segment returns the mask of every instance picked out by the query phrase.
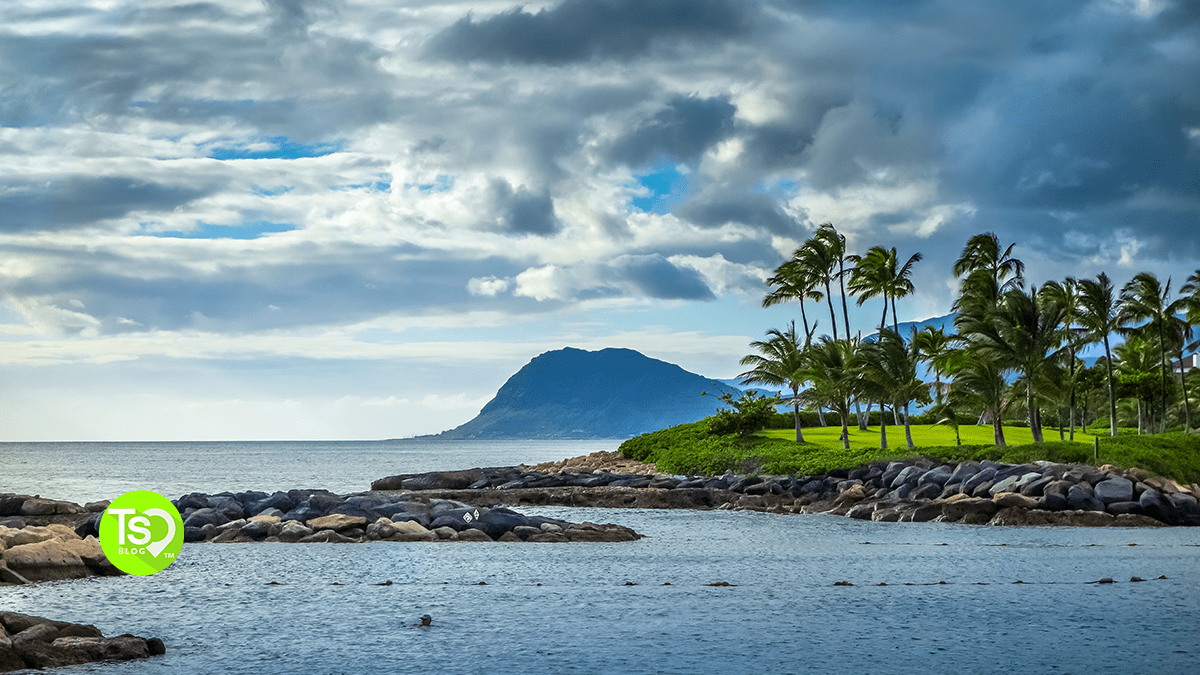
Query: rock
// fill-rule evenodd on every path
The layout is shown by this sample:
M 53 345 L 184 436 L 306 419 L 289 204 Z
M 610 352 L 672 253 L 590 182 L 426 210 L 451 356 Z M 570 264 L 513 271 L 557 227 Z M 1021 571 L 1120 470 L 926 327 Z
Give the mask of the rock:
M 1113 477 L 1096 483 L 1094 490 L 1094 496 L 1107 505 L 1116 502 L 1127 502 L 1132 500 L 1133 496 L 1133 483 L 1125 478 L 1119 477 Z
M 40 542 L 15 546 L 4 551 L 1 555 L 6 566 L 30 581 L 43 581 L 82 578 L 91 576 L 92 572 L 78 554 L 82 542 L 66 542 L 54 539 Z
M 458 532 L 457 541 L 494 541 L 485 532 L 477 528 L 471 527 Z
M 980 464 L 972 460 L 968 460 L 958 464 L 947 481 L 948 485 L 953 483 L 962 484 L 975 475 L 981 470 Z
M 1028 509 L 1033 509 L 1037 507 L 1038 503 L 1037 499 L 1014 492 L 1004 492 L 993 497 L 993 501 L 999 509 L 1011 507 L 1016 507 Z
M 1095 511 L 1104 511 L 1104 503 L 1095 497 L 1092 493 L 1091 489 L 1084 483 L 1080 483 L 1072 486 L 1068 492 L 1067 499 L 1068 508 L 1072 510 Z
M 512 530 L 517 527 L 527 525 L 529 521 L 524 515 L 510 509 L 502 507 L 487 509 L 481 509 L 480 514 L 476 520 L 475 526 L 487 533 L 491 538 L 498 538 L 503 534 Z
M 541 529 L 537 527 L 527 526 L 517 526 L 511 532 L 523 540 L 526 540 L 535 535 L 543 533 Z
M 849 517 L 853 519 L 865 520 L 869 520 L 876 509 L 874 503 L 860 503 L 851 508 L 846 514 Z
M 543 533 L 531 536 L 527 541 L 533 543 L 565 543 L 570 541 L 567 537 L 560 533 L 550 532 L 543 532 Z
M 943 505 L 939 503 L 926 503 L 901 514 L 900 519 L 901 522 L 913 522 L 918 523 L 929 522 L 942 515 Z
M 312 530 L 299 522 L 294 520 L 289 520 L 282 523 L 280 530 L 276 535 L 281 542 L 297 542 L 304 538 L 313 534 Z
M 315 532 L 298 540 L 298 543 L 351 543 L 355 540 L 343 536 L 333 529 L 322 529 Z
M 935 482 L 930 482 L 921 484 L 908 493 L 907 498 L 913 500 L 923 500 L 934 499 L 940 496 L 943 488 Z
M 1114 515 L 1129 514 L 1143 514 L 1143 509 L 1140 503 L 1136 501 L 1120 501 L 1110 503 L 1106 505 L 1106 511 Z
M 265 538 L 271 534 L 272 527 L 278 524 L 278 519 L 273 523 L 268 519 L 251 519 L 242 526 L 240 530 L 240 534 L 255 540 L 260 540 Z
M 375 491 L 390 490 L 422 490 L 445 489 L 464 489 L 484 477 L 483 470 L 478 468 L 460 471 L 432 472 L 420 474 L 392 476 L 374 481 L 371 486 L 371 490 Z
M 20 509 L 19 515 L 24 516 L 45 516 L 49 515 L 79 513 L 83 512 L 82 508 L 75 504 L 68 502 L 37 498 L 31 498 L 24 501 Z
M 435 541 L 442 538 L 440 534 L 423 527 L 419 522 L 413 521 L 393 522 L 393 527 L 395 531 L 388 539 L 398 541 Z
M 453 540 L 457 538 L 457 531 L 449 527 L 438 527 L 432 531 L 438 540 Z
M 1005 492 L 1011 492 L 1017 489 L 1017 483 L 1021 480 L 1021 476 L 1011 476 L 994 482 L 988 491 L 993 496 Z
M 1054 494 L 1063 497 L 1065 500 L 1073 483 L 1065 480 L 1055 480 L 1045 486 L 1043 490 L 1043 494 Z
M 918 480 L 918 485 L 933 483 L 940 487 L 944 487 L 948 483 L 953 471 L 951 467 L 947 466 L 941 466 L 924 473 Z
M 1057 493 L 1051 493 L 1047 492 L 1037 499 L 1037 508 L 1042 510 L 1058 512 L 1068 508 L 1068 501 L 1065 495 Z
M 1056 480 L 1051 476 L 1042 476 L 1025 484 L 1020 490 L 1020 494 L 1030 497 L 1037 498 L 1042 496 L 1046 487 Z
M 948 521 L 960 521 L 966 516 L 973 514 L 982 514 L 989 518 L 999 510 L 1000 506 L 992 499 L 978 498 L 964 498 L 942 504 L 942 514 Z
M 306 525 L 313 530 L 325 530 L 342 531 L 357 527 L 365 527 L 367 522 L 365 517 L 361 516 L 354 516 L 342 514 L 333 514 L 320 517 L 307 521 Z
M 925 470 L 919 466 L 913 465 L 905 468 L 898 473 L 896 477 L 889 486 L 894 489 L 904 484 L 915 483 Z
M 1139 502 L 1144 514 L 1160 521 L 1170 523 L 1173 510 L 1170 507 L 1160 492 L 1153 488 L 1147 488 L 1139 498 Z
M 106 510 L 111 503 L 111 500 L 100 500 L 102 501 L 89 502 L 84 505 L 84 510 L 94 513 L 101 513 Z
M 961 492 L 965 494 L 972 494 L 981 486 L 985 484 L 992 483 L 997 471 L 994 467 L 985 467 L 963 483 Z
M 230 520 L 214 509 L 206 507 L 197 510 L 187 517 L 184 521 L 184 526 L 201 528 L 205 525 L 210 524 L 216 526 L 224 523 Z

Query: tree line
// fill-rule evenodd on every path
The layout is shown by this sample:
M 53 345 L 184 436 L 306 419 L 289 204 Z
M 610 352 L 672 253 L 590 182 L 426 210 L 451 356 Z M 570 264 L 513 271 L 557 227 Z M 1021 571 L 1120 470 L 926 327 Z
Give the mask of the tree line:
M 1097 389 L 1104 391 L 1110 435 L 1117 435 L 1119 422 L 1137 427 L 1138 433 L 1161 432 L 1180 426 L 1190 433 L 1200 394 L 1200 367 L 1185 373 L 1184 356 L 1200 347 L 1193 328 L 1200 326 L 1200 269 L 1188 277 L 1173 298 L 1170 277 L 1164 282 L 1151 272 L 1140 272 L 1118 290 L 1105 272 L 1085 279 L 1068 278 L 1026 287 L 1025 264 L 991 232 L 970 237 L 951 271 L 960 280 L 952 332 L 930 326 L 901 336 L 895 301 L 913 293 L 912 272 L 923 256 L 916 252 L 902 262 L 895 247 L 874 246 L 861 256 L 847 253 L 845 237 L 827 222 L 768 278 L 763 307 L 794 301 L 799 305 L 802 328 L 771 329 L 740 362 L 751 368 L 738 376 L 744 384 L 766 384 L 791 390 L 791 397 L 781 400 L 792 407 L 797 442 L 804 441 L 800 410 L 814 410 L 824 426 L 826 411 L 839 419 L 844 447 L 849 448 L 848 428 L 852 413 L 863 431 L 873 405 L 881 407 L 881 447 L 887 448 L 887 410 L 895 425 L 904 425 L 908 449 L 913 449 L 909 414 L 912 404 L 930 404 L 936 418 L 957 428 L 961 421 L 993 425 L 995 445 L 1005 446 L 1003 421 L 1025 420 L 1036 443 L 1044 442 L 1044 416 L 1066 417 L 1072 438 Z M 877 333 L 865 339 L 851 333 L 847 299 L 854 297 L 858 306 L 878 298 L 883 306 Z M 1104 353 L 1090 369 L 1079 357 L 1080 351 L 1093 344 L 1103 345 Z M 814 338 L 823 313 L 819 308 L 810 323 L 809 310 L 827 305 L 831 334 Z M 1124 342 L 1114 348 L 1112 336 L 1123 336 Z M 835 295 L 840 296 L 840 326 Z M 921 379 L 927 369 L 934 382 Z

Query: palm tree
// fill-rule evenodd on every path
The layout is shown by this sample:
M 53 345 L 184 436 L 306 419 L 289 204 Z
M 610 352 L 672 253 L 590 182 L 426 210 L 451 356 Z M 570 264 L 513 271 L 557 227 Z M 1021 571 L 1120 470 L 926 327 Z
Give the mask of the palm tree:
M 849 449 L 848 428 L 848 420 L 851 402 L 859 389 L 859 380 L 857 372 L 857 357 L 853 344 L 846 340 L 832 340 L 823 335 L 811 348 L 807 366 L 802 372 L 802 377 L 813 384 L 803 397 L 827 403 L 841 417 L 843 449 Z
M 964 359 L 964 375 L 970 379 L 969 389 L 960 394 L 959 398 L 973 399 L 984 409 L 986 418 L 992 411 L 998 445 L 1003 443 L 1003 434 L 999 415 L 1007 405 L 1004 393 L 1003 367 L 980 356 L 979 345 L 988 343 L 981 336 L 994 329 L 993 317 L 1004 293 L 1023 287 L 1024 263 L 1011 256 L 1014 244 L 1003 249 L 995 233 L 985 233 L 971 237 L 953 268 L 954 275 L 963 277 L 959 296 L 952 305 L 957 314 L 954 320 L 955 329 L 968 354 Z M 996 378 L 991 382 L 982 382 L 985 377 Z
M 922 260 L 921 252 L 913 254 L 902 266 L 898 266 L 898 256 L 896 248 L 886 249 L 880 246 L 874 246 L 863 256 L 852 256 L 848 258 L 857 264 L 851 272 L 850 290 L 860 296 L 857 303 L 860 307 L 867 299 L 882 295 L 884 300 L 884 311 L 881 319 L 880 330 L 884 329 L 889 301 L 891 305 L 894 331 L 898 333 L 898 320 L 895 303 L 897 298 L 904 297 L 914 292 L 915 288 L 911 281 L 912 270 L 916 263 Z
M 841 293 L 844 324 L 847 339 L 850 335 L 845 283 L 846 272 L 844 264 L 847 259 L 846 250 L 846 241 L 845 236 L 839 233 L 831 223 L 825 223 L 818 226 L 814 239 L 822 243 L 835 261 L 838 268 L 837 276 Z M 832 264 L 830 269 L 832 273 Z
M 762 306 L 766 308 L 793 299 L 799 301 L 805 336 L 810 336 L 816 327 L 815 322 L 811 330 L 807 320 L 804 301 L 808 299 L 820 302 L 823 298 L 822 294 L 815 289 L 818 279 L 812 276 L 809 270 L 794 257 L 780 265 L 766 281 L 767 285 L 774 288 L 762 301 Z
M 1196 270 L 1193 274 L 1188 277 L 1184 285 L 1180 288 L 1180 292 L 1183 296 L 1179 301 L 1186 311 L 1185 326 L 1181 329 L 1182 337 L 1191 338 L 1193 326 L 1200 326 L 1200 270 Z M 1185 344 L 1186 340 L 1181 339 L 1179 356 L 1181 385 L 1183 389 L 1183 398 L 1185 409 L 1185 431 L 1191 432 L 1190 417 L 1190 403 L 1183 364 L 1184 350 L 1193 351 L 1200 347 L 1200 340 Z
M 1123 329 L 1124 323 L 1119 302 L 1113 284 L 1106 274 L 1102 272 L 1097 275 L 1096 280 L 1084 279 L 1079 281 L 1079 305 L 1078 322 L 1085 332 L 1087 344 L 1102 342 L 1104 346 L 1108 389 L 1110 424 L 1110 435 L 1116 437 L 1118 425 L 1115 382 L 1112 363 L 1112 351 L 1110 343 L 1110 335 Z
M 1143 272 L 1136 275 L 1121 289 L 1122 316 L 1127 323 L 1141 321 L 1147 322 L 1135 330 L 1143 335 L 1150 336 L 1156 339 L 1160 358 L 1161 383 L 1160 392 L 1162 416 L 1160 420 L 1160 429 L 1165 431 L 1166 425 L 1168 351 L 1170 347 L 1168 340 L 1173 339 L 1176 332 L 1175 315 L 1184 306 L 1180 301 L 1168 302 L 1170 294 L 1170 278 L 1164 286 L 1153 273 Z
M 1002 447 L 1006 445 L 1002 423 L 1002 417 L 1010 403 L 1002 376 L 1002 369 L 995 360 L 984 356 L 974 350 L 968 349 L 953 350 L 950 360 L 953 382 L 948 395 L 946 405 L 962 410 L 971 409 L 982 411 L 981 419 L 989 419 L 993 426 L 994 436 L 994 444 Z
M 751 370 L 738 375 L 743 384 L 759 383 L 777 386 L 788 386 L 792 392 L 791 403 L 793 407 L 796 442 L 804 442 L 801 424 L 799 390 L 804 382 L 802 372 L 806 362 L 806 348 L 810 341 L 811 335 L 806 335 L 803 344 L 797 335 L 794 320 L 785 331 L 772 329 L 767 332 L 767 340 L 753 342 L 749 345 L 760 353 L 748 355 L 739 360 L 742 365 L 753 366 Z
M 1043 287 L 1043 292 L 1066 309 L 1064 319 L 1067 340 L 1069 344 L 1069 377 L 1068 386 L 1070 430 L 1070 440 L 1074 441 L 1076 414 L 1076 371 L 1077 353 L 1082 348 L 1083 330 L 1076 328 L 1080 320 L 1080 302 L 1079 283 L 1072 277 L 1066 277 L 1062 283 L 1053 281 L 1047 282 Z
M 903 407 L 905 432 L 908 450 L 914 450 L 909 419 L 909 406 L 913 401 L 929 402 L 928 385 L 917 377 L 917 369 L 920 359 L 916 348 L 908 343 L 896 332 L 885 328 L 875 342 L 864 343 L 859 349 L 859 361 L 863 384 L 882 401 L 890 401 L 894 410 Z M 881 415 L 881 449 L 887 449 L 885 416 Z
M 929 363 L 935 374 L 935 388 L 937 403 L 941 405 L 943 397 L 941 378 L 941 374 L 946 371 L 954 337 L 945 335 L 943 328 L 935 328 L 931 326 L 925 326 L 922 331 L 914 333 L 913 342 L 922 359 Z

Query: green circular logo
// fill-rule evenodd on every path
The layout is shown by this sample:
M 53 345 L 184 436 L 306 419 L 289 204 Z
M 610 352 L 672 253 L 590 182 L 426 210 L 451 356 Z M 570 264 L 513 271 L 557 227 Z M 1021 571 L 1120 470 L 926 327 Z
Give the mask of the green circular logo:
M 184 528 L 179 512 L 169 500 L 155 492 L 140 490 L 126 493 L 112 502 L 102 516 L 99 528 L 99 538 L 104 554 L 114 566 L 127 573 L 137 575 L 150 575 L 161 571 L 173 563 L 182 547 L 184 536 Z

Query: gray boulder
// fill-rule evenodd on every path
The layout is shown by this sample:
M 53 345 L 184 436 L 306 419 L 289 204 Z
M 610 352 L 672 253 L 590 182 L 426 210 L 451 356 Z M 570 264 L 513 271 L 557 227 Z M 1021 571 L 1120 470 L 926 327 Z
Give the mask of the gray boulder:
M 973 494 L 976 489 L 981 485 L 993 481 L 997 470 L 993 467 L 986 467 L 977 472 L 963 483 L 961 491 L 964 494 Z
M 1125 478 L 1115 476 L 1096 483 L 1094 487 L 1094 495 L 1107 505 L 1116 502 L 1127 502 L 1132 500 L 1133 496 L 1133 483 Z
M 1102 501 L 1096 498 L 1086 483 L 1080 483 L 1072 486 L 1068 492 L 1067 498 L 1068 508 L 1072 510 L 1097 511 L 1105 511 L 1105 505 Z

